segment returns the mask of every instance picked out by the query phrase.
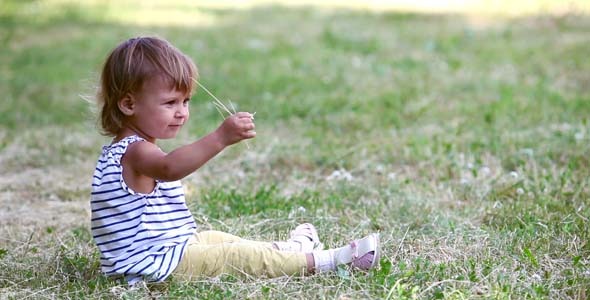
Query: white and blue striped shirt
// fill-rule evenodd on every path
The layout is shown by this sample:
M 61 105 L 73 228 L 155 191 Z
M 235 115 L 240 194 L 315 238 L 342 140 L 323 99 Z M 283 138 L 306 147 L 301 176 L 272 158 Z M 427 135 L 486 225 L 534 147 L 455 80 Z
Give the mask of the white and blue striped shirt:
M 145 140 L 134 135 L 108 146 L 104 147 L 93 176 L 91 199 L 91 228 L 93 237 L 101 253 L 100 261 L 102 270 L 106 275 L 124 275 L 130 285 L 144 279 L 151 281 L 161 281 L 168 277 L 177 266 L 183 254 L 188 238 L 194 234 L 196 227 L 193 217 L 185 203 L 184 192 L 180 181 L 168 182 L 156 181 L 156 186 L 150 194 L 134 192 L 123 180 L 121 160 L 128 147 L 131 143 Z

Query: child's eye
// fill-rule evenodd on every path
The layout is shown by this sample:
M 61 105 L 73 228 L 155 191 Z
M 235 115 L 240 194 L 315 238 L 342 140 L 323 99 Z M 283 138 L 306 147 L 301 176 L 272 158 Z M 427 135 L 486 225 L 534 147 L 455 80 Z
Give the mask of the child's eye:
M 185 106 L 189 104 L 190 100 L 190 98 L 185 98 L 187 99 L 184 99 L 183 103 Z

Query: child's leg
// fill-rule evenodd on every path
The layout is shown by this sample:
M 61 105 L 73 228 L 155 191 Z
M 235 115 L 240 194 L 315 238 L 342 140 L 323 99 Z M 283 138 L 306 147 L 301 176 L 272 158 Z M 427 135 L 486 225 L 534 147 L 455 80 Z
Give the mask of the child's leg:
M 204 231 L 195 234 L 188 243 L 197 243 L 210 245 L 215 244 L 231 242 L 240 242 L 257 244 L 268 247 L 273 247 L 272 243 L 247 240 L 231 234 L 219 231 L 212 230 Z
M 379 242 L 379 234 L 372 234 L 361 239 L 353 241 L 350 245 L 339 248 L 309 253 L 276 250 L 272 243 L 250 241 L 225 233 L 217 231 L 207 231 L 195 235 L 188 242 L 182 259 L 174 273 L 178 277 L 188 280 L 198 276 L 207 276 L 211 277 L 224 274 L 277 277 L 287 275 L 292 275 L 328 271 L 334 271 L 339 264 L 349 264 L 356 268 L 366 270 L 378 266 L 380 257 Z
M 211 277 L 224 274 L 276 277 L 288 275 L 304 274 L 308 267 L 308 260 L 306 254 L 299 252 L 290 252 L 275 250 L 270 243 L 247 241 L 240 240 L 209 244 L 191 241 L 187 244 L 183 258 L 174 272 L 174 275 L 187 280 L 199 276 L 207 276 Z M 212 233 L 214 237 L 209 241 L 219 241 L 219 236 L 229 237 Z
M 290 238 L 286 241 L 276 241 L 271 243 L 248 240 L 224 232 L 211 230 L 198 233 L 195 235 L 197 242 L 205 244 L 214 244 L 226 242 L 249 242 L 264 245 L 268 247 L 273 247 L 278 250 L 287 251 L 303 252 L 308 253 L 323 249 L 323 245 L 320 241 L 315 227 L 309 223 L 305 223 L 297 226 L 290 234 Z

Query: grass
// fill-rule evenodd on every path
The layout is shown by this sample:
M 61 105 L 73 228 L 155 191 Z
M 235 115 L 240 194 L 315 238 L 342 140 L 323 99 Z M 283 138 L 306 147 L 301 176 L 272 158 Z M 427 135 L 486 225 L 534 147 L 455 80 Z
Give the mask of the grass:
M 116 5 L 90 1 L 84 4 L 56 1 L 0 2 L 0 95 L 0 265 L 0 299 L 34 298 L 133 299 L 150 298 L 270 298 L 483 299 L 586 299 L 590 294 L 590 142 L 590 60 L 590 17 L 586 11 L 557 9 L 561 2 L 542 1 L 534 14 L 507 15 L 494 5 L 493 14 L 384 10 L 365 10 L 354 7 L 257 5 L 241 8 L 177 1 L 154 10 L 155 1 L 139 8 L 133 0 Z M 226 276 L 187 283 L 172 279 L 166 282 L 128 290 L 122 280 L 103 277 L 98 269 L 98 254 L 89 232 L 89 205 L 90 177 L 99 149 L 108 139 L 97 134 L 92 106 L 80 96 L 93 96 L 100 66 L 108 51 L 123 39 L 142 34 L 155 34 L 166 38 L 192 57 L 200 68 L 201 82 L 223 102 L 231 101 L 239 110 L 256 111 L 257 138 L 246 145 L 233 147 L 184 180 L 189 205 L 200 227 L 222 230 L 248 238 L 265 240 L 284 239 L 296 224 L 307 221 L 315 223 L 326 246 L 339 246 L 352 238 L 376 231 L 381 232 L 384 254 L 380 268 L 367 274 L 342 269 L 338 273 L 300 278 L 257 279 Z M 219 115 L 206 92 L 198 91 L 191 103 L 192 118 L 178 139 L 161 143 L 164 150 L 193 140 L 218 126 Z M 571 7 L 585 6 L 585 1 L 574 1 Z

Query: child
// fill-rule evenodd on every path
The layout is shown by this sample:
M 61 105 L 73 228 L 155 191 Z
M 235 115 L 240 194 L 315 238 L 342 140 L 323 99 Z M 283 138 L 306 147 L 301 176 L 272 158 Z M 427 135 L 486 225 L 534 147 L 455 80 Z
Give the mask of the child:
M 124 275 L 131 286 L 141 280 L 162 281 L 172 274 L 178 277 L 189 279 L 195 276 L 216 276 L 223 273 L 273 277 L 335 270 L 338 264 L 349 264 L 357 268 L 366 270 L 379 264 L 378 234 L 372 234 L 341 248 L 323 250 L 315 228 L 310 224 L 301 224 L 292 231 L 290 240 L 271 243 L 249 241 L 229 234 L 216 231 L 197 232 L 194 220 L 186 205 L 182 186 L 179 180 L 195 171 L 228 146 L 256 136 L 253 114 L 246 112 L 238 112 L 226 118 L 217 129 L 199 140 L 166 153 L 156 146 L 157 139 L 173 139 L 189 118 L 189 102 L 197 75 L 197 68 L 191 60 L 165 40 L 151 37 L 140 37 L 126 40 L 111 52 L 103 66 L 98 97 L 101 109 L 100 122 L 104 135 L 113 136 L 112 144 L 103 147 L 93 178 L 91 198 L 91 224 L 93 237 L 101 253 L 100 261 L 102 270 L 106 275 Z

